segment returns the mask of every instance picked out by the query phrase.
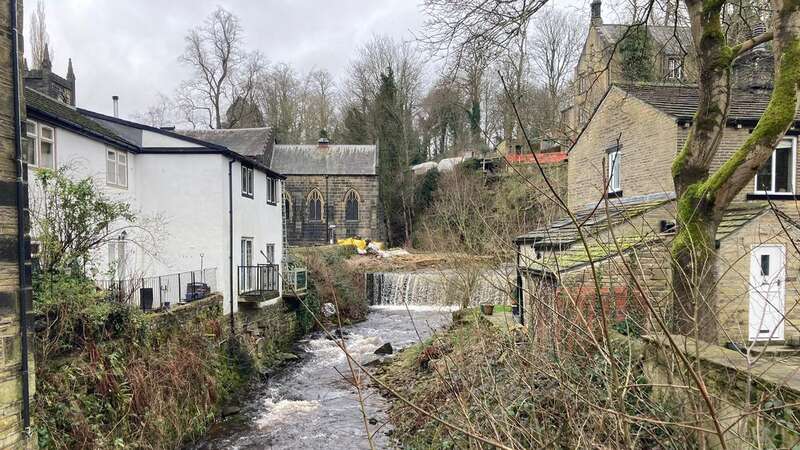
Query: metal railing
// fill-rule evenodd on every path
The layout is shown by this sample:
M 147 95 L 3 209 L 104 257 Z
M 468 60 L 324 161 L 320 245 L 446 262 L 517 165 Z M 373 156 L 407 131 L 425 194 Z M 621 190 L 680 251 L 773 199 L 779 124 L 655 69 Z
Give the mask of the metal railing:
M 120 280 L 94 280 L 97 286 L 107 292 L 109 301 L 135 305 L 145 311 L 167 308 L 180 303 L 189 302 L 203 298 L 217 290 L 217 268 L 206 268 L 205 269 L 150 277 L 143 277 Z
M 286 278 L 287 286 L 285 287 L 285 291 L 291 293 L 291 291 L 295 291 L 297 293 L 304 293 L 307 289 L 307 268 L 303 267 L 294 267 L 289 269 Z
M 238 266 L 238 292 L 240 296 L 256 296 L 279 291 L 279 280 L 280 270 L 278 264 L 263 264 L 265 265 L 247 266 Z

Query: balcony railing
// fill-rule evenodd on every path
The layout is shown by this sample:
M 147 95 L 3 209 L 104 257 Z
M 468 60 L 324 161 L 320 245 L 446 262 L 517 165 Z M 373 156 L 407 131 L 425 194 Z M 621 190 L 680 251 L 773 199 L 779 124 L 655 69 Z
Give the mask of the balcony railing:
M 201 270 L 149 277 L 142 277 L 118 280 L 95 280 L 95 284 L 100 288 L 108 292 L 108 299 L 115 302 L 135 305 L 145 311 L 164 308 L 169 306 L 200 299 L 217 290 L 216 268 L 206 268 Z
M 266 264 L 254 266 L 238 266 L 238 292 L 240 296 L 277 296 L 279 291 L 279 277 L 280 273 L 279 266 L 275 264 Z

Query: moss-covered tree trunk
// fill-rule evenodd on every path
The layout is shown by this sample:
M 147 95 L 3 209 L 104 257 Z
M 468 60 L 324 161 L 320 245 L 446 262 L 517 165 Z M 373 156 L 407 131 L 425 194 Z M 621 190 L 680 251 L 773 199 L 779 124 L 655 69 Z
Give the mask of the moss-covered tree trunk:
M 678 233 L 672 245 L 673 302 L 674 328 L 678 333 L 696 336 L 704 340 L 713 341 L 717 339 L 717 306 L 715 287 L 718 273 L 715 240 L 717 229 L 726 209 L 734 198 L 753 178 L 758 169 L 770 158 L 774 148 L 793 122 L 796 110 L 800 60 L 800 2 L 796 0 L 771 0 L 774 11 L 772 31 L 732 47 L 727 45 L 722 29 L 720 15 L 726 0 L 686 0 L 699 69 L 699 105 L 686 142 L 673 165 L 673 178 L 678 199 Z M 748 139 L 719 169 L 711 173 L 710 168 L 724 134 L 731 94 L 730 73 L 732 63 L 739 55 L 772 38 L 772 47 L 775 58 L 775 85 L 769 105 Z

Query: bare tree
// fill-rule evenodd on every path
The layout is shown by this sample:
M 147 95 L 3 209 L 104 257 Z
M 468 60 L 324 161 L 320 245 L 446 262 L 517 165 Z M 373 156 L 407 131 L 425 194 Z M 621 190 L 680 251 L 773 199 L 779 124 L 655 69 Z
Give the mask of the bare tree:
M 46 64 L 46 60 L 52 61 L 53 57 L 53 52 L 50 42 L 49 34 L 47 31 L 45 6 L 43 0 L 39 0 L 35 9 L 31 15 L 30 26 L 29 30 L 32 62 L 32 68 L 37 69 L 43 68 Z
M 546 7 L 535 16 L 533 31 L 531 38 L 530 53 L 534 71 L 537 77 L 553 98 L 557 98 L 563 91 L 571 75 L 579 57 L 585 37 L 585 27 L 581 19 L 574 14 L 561 9 Z
M 314 118 L 312 125 L 316 130 L 309 130 L 318 133 L 331 131 L 334 118 L 335 96 L 336 96 L 334 79 L 327 70 L 312 70 L 308 76 L 308 82 L 310 89 L 310 99 L 309 97 L 311 111 Z
M 137 114 L 136 118 L 143 123 L 155 127 L 161 127 L 175 125 L 176 119 L 175 115 L 177 107 L 173 100 L 163 94 L 159 93 L 156 102 L 150 106 L 143 112 Z
M 203 25 L 193 28 L 186 37 L 186 48 L 180 60 L 191 68 L 193 77 L 182 84 L 178 91 L 179 103 L 185 113 L 187 120 L 195 126 L 199 124 L 213 128 L 223 128 L 223 110 L 238 97 L 252 95 L 247 90 L 252 90 L 257 73 L 263 68 L 262 58 L 259 53 L 248 54 L 242 47 L 243 43 L 242 30 L 238 17 L 219 6 L 205 21 Z

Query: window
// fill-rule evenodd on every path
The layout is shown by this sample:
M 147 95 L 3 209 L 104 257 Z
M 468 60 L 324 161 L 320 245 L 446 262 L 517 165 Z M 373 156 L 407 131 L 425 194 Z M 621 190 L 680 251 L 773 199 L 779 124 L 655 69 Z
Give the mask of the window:
M 54 128 L 29 120 L 26 123 L 26 134 L 27 140 L 25 146 L 25 154 L 28 164 L 48 168 L 55 168 L 55 133 Z
M 356 191 L 350 190 L 345 199 L 345 221 L 359 221 L 359 199 L 358 195 Z
M 246 238 L 242 237 L 241 240 L 241 266 L 253 266 L 253 238 Z
M 608 177 L 608 186 L 607 193 L 616 193 L 621 191 L 620 166 L 621 164 L 621 150 L 619 146 L 615 146 L 607 151 L 608 159 L 607 163 L 608 171 L 607 175 Z
M 267 199 L 267 203 L 273 204 L 277 204 L 278 180 L 273 178 L 267 177 L 267 190 L 266 188 L 267 196 L 266 194 Z
M 666 78 L 674 80 L 681 80 L 683 75 L 682 59 L 676 57 L 669 57 L 667 61 L 667 71 Z
M 755 178 L 755 193 L 778 194 L 790 194 L 794 193 L 795 176 L 795 164 L 796 142 L 796 138 L 786 138 L 780 142 L 771 156 L 758 171 Z
M 242 181 L 242 196 L 253 198 L 254 196 L 253 186 L 254 172 L 252 167 L 248 167 L 243 165 L 242 168 L 241 183 Z
M 108 251 L 109 265 L 113 280 L 123 280 L 126 275 L 126 258 L 125 241 L 123 237 L 117 240 L 113 240 L 108 243 Z
M 128 183 L 127 168 L 127 156 L 126 152 L 109 149 L 107 151 L 107 184 L 120 187 L 127 187 Z
M 322 196 L 319 191 L 315 190 L 309 194 L 308 201 L 308 217 L 310 221 L 317 221 L 317 222 L 322 220 Z
M 283 197 L 284 204 L 284 208 L 283 212 L 285 216 L 287 221 L 291 221 L 292 219 L 292 203 L 291 198 L 288 193 L 284 192 Z
M 266 251 L 265 253 L 267 261 L 270 264 L 275 264 L 275 244 L 266 244 Z

